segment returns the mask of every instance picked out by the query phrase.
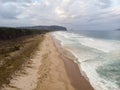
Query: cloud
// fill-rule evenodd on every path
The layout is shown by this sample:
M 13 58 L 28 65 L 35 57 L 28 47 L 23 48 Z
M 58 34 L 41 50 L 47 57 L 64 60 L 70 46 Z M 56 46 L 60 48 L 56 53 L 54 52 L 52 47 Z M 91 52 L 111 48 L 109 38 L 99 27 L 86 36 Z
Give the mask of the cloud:
M 55 10 L 56 15 L 62 19 L 62 18 L 65 19 L 69 18 L 69 19 L 74 17 L 74 14 L 73 16 L 71 12 L 70 14 L 70 5 L 73 5 L 71 4 L 75 2 L 72 0 L 62 0 L 61 4 L 56 7 Z
M 0 17 L 6 19 L 16 19 L 17 17 L 17 15 L 19 15 L 21 11 L 21 10 L 17 5 L 12 3 L 10 4 L 6 4 L 8 3 L 4 4 L 1 4 L 0 7 L 1 8 L 0 11 Z
M 21 3 L 21 2 L 26 3 L 31 3 L 33 1 L 31 0 L 0 0 L 0 2 L 5 3 L 13 2 L 16 3 L 16 2 Z
M 98 0 L 97 4 L 101 9 L 102 7 L 102 9 L 111 7 L 112 1 L 110 0 Z
M 57 24 L 66 26 L 70 27 L 74 27 L 75 26 L 77 28 L 79 26 L 83 28 L 84 27 L 86 28 L 91 26 L 92 27 L 96 26 L 97 27 L 101 26 L 103 24 L 107 26 L 109 26 L 109 23 L 110 25 L 111 29 L 114 24 L 119 24 L 118 21 L 119 19 L 120 21 L 120 1 L 118 0 L 0 0 L 0 21 L 1 19 L 0 25 L 18 26 L 29 25 L 41 25 L 39 24 L 46 25 Z

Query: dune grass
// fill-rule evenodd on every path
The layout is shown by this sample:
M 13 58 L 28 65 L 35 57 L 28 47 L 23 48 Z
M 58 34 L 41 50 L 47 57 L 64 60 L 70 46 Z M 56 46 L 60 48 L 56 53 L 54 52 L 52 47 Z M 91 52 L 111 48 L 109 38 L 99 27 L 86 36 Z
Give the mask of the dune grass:
M 4 87 L 2 86 L 5 85 L 9 85 L 10 81 L 13 77 L 15 74 L 16 73 L 22 71 L 22 69 L 25 65 L 30 59 L 31 57 L 35 52 L 39 44 L 43 41 L 44 37 L 44 35 L 36 35 L 38 36 L 33 36 L 27 37 L 20 39 L 19 38 L 14 40 L 14 39 L 10 41 L 4 41 L 3 44 L 1 42 L 0 55 L 0 88 Z

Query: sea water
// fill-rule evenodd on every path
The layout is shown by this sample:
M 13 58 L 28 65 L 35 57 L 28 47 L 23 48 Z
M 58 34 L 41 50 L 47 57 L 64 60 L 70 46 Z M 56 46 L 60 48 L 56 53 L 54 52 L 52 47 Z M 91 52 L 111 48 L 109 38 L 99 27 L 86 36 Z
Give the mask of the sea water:
M 53 35 L 56 39 L 60 40 L 61 42 L 62 47 L 72 53 L 77 59 L 75 62 L 77 63 L 81 71 L 85 73 L 88 78 L 90 83 L 93 87 L 96 90 L 120 90 L 120 31 L 78 31 L 73 31 L 75 30 L 69 32 L 63 31 L 54 32 Z

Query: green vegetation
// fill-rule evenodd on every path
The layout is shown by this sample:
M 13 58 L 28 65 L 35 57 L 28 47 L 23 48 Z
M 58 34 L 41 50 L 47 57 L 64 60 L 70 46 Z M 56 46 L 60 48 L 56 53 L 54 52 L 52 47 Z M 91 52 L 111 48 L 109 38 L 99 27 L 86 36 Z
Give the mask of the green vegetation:
M 31 57 L 35 52 L 39 44 L 43 41 L 44 37 L 44 34 L 50 31 L 46 31 L 42 30 L 44 31 L 34 30 L 25 30 L 10 28 L 0 28 L 0 88 L 4 86 L 2 85 L 9 85 L 10 81 L 16 73 L 22 71 L 23 67 L 28 63 Z
M 47 32 L 50 32 L 52 30 L 40 30 L 26 29 L 20 29 L 12 28 L 8 28 L 0 27 L 0 40 L 7 40 L 17 38 L 23 36 L 30 35 L 43 34 Z

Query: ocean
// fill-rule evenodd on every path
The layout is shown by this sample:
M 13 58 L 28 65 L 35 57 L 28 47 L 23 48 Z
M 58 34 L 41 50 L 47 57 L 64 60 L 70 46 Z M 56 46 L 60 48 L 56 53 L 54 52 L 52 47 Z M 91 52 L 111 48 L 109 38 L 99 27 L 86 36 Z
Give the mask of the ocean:
M 104 30 L 105 31 L 99 30 L 78 30 L 75 30 L 71 31 L 58 31 L 53 33 L 53 36 L 61 42 L 61 46 L 66 50 L 72 53 L 77 59 L 75 62 L 77 63 L 81 71 L 84 72 L 83 75 L 86 74 L 87 78 L 86 79 L 88 78 L 90 83 L 93 87 L 96 90 L 120 90 L 120 31 L 116 31 Z

